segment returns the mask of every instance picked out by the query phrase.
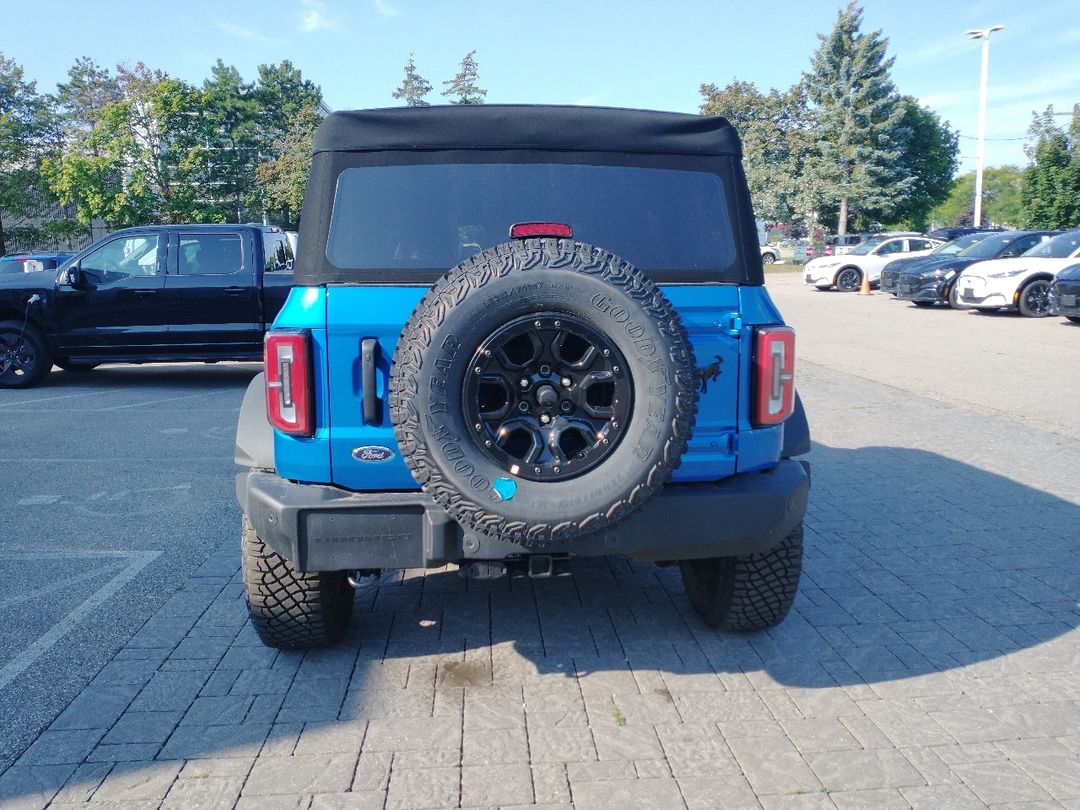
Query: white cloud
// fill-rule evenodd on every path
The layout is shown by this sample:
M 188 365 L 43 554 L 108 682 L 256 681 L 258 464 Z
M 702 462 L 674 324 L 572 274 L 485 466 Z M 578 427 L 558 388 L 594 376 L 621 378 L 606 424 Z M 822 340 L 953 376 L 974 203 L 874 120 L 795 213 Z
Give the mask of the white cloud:
M 216 24 L 217 28 L 225 33 L 235 37 L 252 41 L 271 43 L 280 43 L 286 41 L 281 39 L 264 35 L 258 32 L 233 23 L 217 21 Z
M 392 6 L 385 0 L 373 0 L 375 6 L 380 15 L 385 18 L 390 18 L 400 16 L 400 10 Z
M 301 15 L 300 31 L 307 33 L 313 33 L 322 30 L 334 30 L 331 22 L 325 11 L 325 4 L 319 0 L 302 0 L 303 9 Z

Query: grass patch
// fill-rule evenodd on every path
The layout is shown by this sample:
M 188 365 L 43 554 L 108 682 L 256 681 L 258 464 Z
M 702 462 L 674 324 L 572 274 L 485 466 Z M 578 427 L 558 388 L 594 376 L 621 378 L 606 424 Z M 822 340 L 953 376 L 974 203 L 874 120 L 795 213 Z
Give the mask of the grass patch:
M 804 268 L 802 264 L 788 263 L 782 264 L 770 264 L 764 265 L 765 274 L 801 273 Z
M 616 726 L 621 727 L 625 726 L 627 721 L 627 720 L 613 699 L 611 707 L 612 715 Z

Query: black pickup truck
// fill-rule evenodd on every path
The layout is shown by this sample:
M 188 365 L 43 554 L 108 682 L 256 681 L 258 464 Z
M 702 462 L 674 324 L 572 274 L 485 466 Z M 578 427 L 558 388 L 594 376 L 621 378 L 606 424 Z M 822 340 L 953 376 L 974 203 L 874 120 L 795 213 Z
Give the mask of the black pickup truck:
M 286 234 L 278 228 L 258 225 L 171 225 L 130 228 L 113 233 L 71 258 L 55 272 L 31 273 L 0 277 L 0 388 L 25 388 L 41 382 L 55 365 L 66 370 L 86 370 L 102 363 L 185 362 L 262 359 L 263 335 L 285 301 L 293 280 L 293 251 Z

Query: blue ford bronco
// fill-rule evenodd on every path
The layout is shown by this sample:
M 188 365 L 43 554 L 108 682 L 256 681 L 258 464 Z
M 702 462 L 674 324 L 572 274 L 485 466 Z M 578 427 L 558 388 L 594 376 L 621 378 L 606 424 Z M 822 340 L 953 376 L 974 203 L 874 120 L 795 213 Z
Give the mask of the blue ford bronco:
M 464 576 L 553 575 L 573 556 L 620 555 L 680 568 L 690 602 L 710 626 L 750 631 L 776 625 L 790 610 L 800 575 L 810 467 L 793 458 L 810 450 L 809 429 L 794 386 L 794 336 L 767 294 L 737 134 L 723 118 L 646 111 L 575 107 L 482 105 L 339 112 L 328 116 L 316 134 L 292 291 L 265 339 L 265 370 L 253 380 L 241 406 L 236 444 L 244 578 L 252 622 L 266 645 L 289 648 L 333 643 L 350 622 L 356 578 L 388 569 L 457 566 Z

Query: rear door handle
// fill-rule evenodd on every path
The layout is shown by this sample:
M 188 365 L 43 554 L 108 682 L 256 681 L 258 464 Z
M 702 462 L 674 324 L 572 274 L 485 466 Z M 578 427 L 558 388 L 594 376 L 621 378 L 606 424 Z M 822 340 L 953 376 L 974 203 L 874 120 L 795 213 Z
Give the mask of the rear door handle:
M 377 393 L 377 365 L 379 358 L 379 345 L 377 339 L 370 338 L 362 340 L 361 348 L 363 424 L 382 424 L 381 402 Z
M 152 297 L 157 294 L 157 290 L 149 289 L 136 289 L 131 291 L 135 297 L 146 298 Z
M 232 287 L 226 287 L 223 291 L 225 295 L 236 296 L 242 295 L 246 292 L 247 288 L 234 286 Z

